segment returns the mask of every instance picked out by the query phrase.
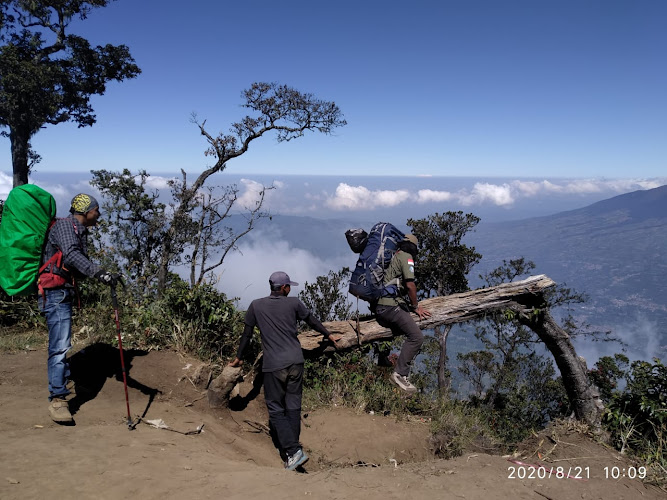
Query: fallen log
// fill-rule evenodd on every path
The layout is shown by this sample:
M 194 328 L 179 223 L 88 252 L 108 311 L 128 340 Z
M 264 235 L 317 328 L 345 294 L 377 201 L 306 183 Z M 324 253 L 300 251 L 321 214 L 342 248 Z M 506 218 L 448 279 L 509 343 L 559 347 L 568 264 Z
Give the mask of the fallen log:
M 557 283 L 545 275 L 536 275 L 523 280 L 446 296 L 422 300 L 419 304 L 431 312 L 431 318 L 420 320 L 416 314 L 411 314 L 421 329 L 431 329 L 441 325 L 463 322 L 479 318 L 496 311 L 511 311 L 521 323 L 533 330 L 550 350 L 561 373 L 568 396 L 577 418 L 599 430 L 603 407 L 597 389 L 588 382 L 586 361 L 577 356 L 568 333 L 559 327 L 548 311 L 543 292 Z M 391 330 L 381 326 L 373 319 L 361 321 L 336 321 L 323 323 L 332 334 L 340 337 L 338 344 L 339 350 L 345 350 L 376 341 L 392 339 L 394 335 Z M 333 345 L 312 329 L 299 334 L 299 340 L 306 356 L 315 357 L 334 350 Z M 228 398 L 231 383 L 237 374 L 230 374 L 215 383 L 216 389 L 224 386 L 223 393 L 218 392 L 209 401 L 219 404 L 221 399 Z
M 432 298 L 421 301 L 420 305 L 430 311 L 432 316 L 421 321 L 416 314 L 411 314 L 421 329 L 431 329 L 441 325 L 463 322 L 478 318 L 495 311 L 511 311 L 521 323 L 533 330 L 551 352 L 560 371 L 571 404 L 578 419 L 587 423 L 595 429 L 599 429 L 603 406 L 597 389 L 588 382 L 586 361 L 577 355 L 569 335 L 555 321 L 546 307 L 543 292 L 557 283 L 545 275 L 536 275 L 523 280 L 446 296 Z M 339 321 L 323 323 L 331 333 L 340 336 L 339 349 L 344 350 L 367 343 L 394 338 L 392 331 L 378 324 L 374 319 L 362 321 Z M 324 341 L 323 337 L 315 331 L 309 330 L 300 334 L 299 339 L 306 355 L 316 356 L 334 349 L 330 342 Z
M 440 325 L 464 322 L 481 317 L 493 311 L 507 309 L 516 304 L 518 299 L 527 295 L 537 296 L 556 283 L 545 275 L 538 275 L 523 280 L 446 296 L 432 298 L 421 301 L 420 305 L 431 312 L 432 317 L 420 321 L 416 314 L 411 314 L 421 329 L 431 329 Z M 381 340 L 393 339 L 394 335 L 390 330 L 379 325 L 374 319 L 359 322 L 358 329 L 355 321 L 336 321 L 323 324 L 332 333 L 341 337 L 338 343 L 340 349 L 347 349 L 360 345 Z M 314 351 L 333 350 L 331 343 L 323 341 L 323 336 L 311 329 L 298 335 L 304 351 Z

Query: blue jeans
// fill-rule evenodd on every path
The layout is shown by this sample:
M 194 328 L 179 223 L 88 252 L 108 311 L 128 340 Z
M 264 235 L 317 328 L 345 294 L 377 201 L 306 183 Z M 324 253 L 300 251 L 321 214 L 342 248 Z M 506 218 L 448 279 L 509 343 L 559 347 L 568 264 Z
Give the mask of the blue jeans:
M 72 289 L 62 288 L 45 290 L 46 302 L 40 294 L 38 301 L 40 309 L 45 316 L 49 335 L 47 368 L 49 391 L 49 401 L 56 397 L 65 397 L 70 393 L 66 386 L 70 375 L 69 361 L 65 357 L 71 346 L 72 301 L 74 293 Z

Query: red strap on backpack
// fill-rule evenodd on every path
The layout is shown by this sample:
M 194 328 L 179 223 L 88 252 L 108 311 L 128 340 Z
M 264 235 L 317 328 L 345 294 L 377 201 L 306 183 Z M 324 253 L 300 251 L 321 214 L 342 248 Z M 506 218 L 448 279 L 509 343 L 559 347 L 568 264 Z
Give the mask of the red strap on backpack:
M 46 262 L 41 266 L 38 272 L 38 278 L 37 282 L 38 286 L 38 293 L 42 295 L 44 304 L 46 304 L 46 297 L 45 290 L 55 288 L 61 287 L 68 283 L 68 279 L 53 272 L 54 267 L 60 269 L 68 270 L 62 266 L 63 253 L 59 248 L 56 253 Z M 80 307 L 80 300 L 78 290 L 75 279 L 72 277 L 71 282 L 75 290 Z M 49 227 L 49 231 L 56 221 L 56 220 L 54 218 Z M 73 224 L 75 233 L 78 234 L 77 227 Z M 48 268 L 49 272 L 43 272 Z

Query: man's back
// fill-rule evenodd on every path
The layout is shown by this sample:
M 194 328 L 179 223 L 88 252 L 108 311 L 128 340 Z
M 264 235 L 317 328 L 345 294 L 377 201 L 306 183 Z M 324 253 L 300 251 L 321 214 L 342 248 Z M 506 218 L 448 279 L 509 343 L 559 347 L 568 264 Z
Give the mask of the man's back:
M 262 347 L 264 355 L 263 366 L 263 371 L 276 371 L 296 363 L 303 363 L 304 359 L 300 343 L 297 336 L 298 332 L 297 325 L 299 320 L 305 320 L 310 313 L 303 303 L 298 298 L 278 295 L 273 295 L 254 300 L 250 305 L 246 313 L 245 321 L 247 325 L 259 327 L 261 333 Z
M 414 261 L 412 256 L 408 253 L 399 250 L 392 258 L 390 264 L 386 270 L 384 276 L 384 283 L 387 285 L 398 282 L 397 289 L 398 293 L 394 296 L 386 296 L 379 299 L 378 305 L 394 306 L 401 304 L 408 304 L 404 297 L 406 280 L 414 280 Z

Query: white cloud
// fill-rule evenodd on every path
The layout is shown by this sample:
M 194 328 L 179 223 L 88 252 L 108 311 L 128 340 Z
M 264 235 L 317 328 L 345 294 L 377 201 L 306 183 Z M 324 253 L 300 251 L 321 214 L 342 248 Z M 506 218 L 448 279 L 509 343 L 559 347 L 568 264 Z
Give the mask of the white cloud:
M 404 202 L 413 201 L 420 204 L 450 202 L 457 202 L 465 206 L 477 206 L 488 204 L 505 207 L 512 206 L 518 199 L 527 199 L 549 194 L 572 195 L 598 194 L 607 192 L 622 193 L 640 189 L 648 189 L 660 186 L 666 183 L 667 179 L 638 180 L 634 179 L 616 180 L 594 179 L 581 179 L 575 180 L 549 181 L 551 180 L 533 181 L 516 180 L 508 183 L 497 184 L 478 182 L 470 189 L 463 189 L 455 193 L 430 189 L 418 189 L 416 193 L 405 190 L 373 190 L 365 186 L 354 186 L 344 183 L 339 183 L 333 196 L 325 196 L 324 206 L 337 211 L 352 210 L 370 210 L 378 208 L 394 207 Z M 304 197 L 311 201 L 318 201 L 321 197 L 307 192 Z
M 545 180 L 540 182 L 530 181 L 521 181 L 517 180 L 512 182 L 511 187 L 524 197 L 533 197 L 539 195 L 542 191 L 553 192 L 558 192 L 562 191 L 562 187 Z
M 472 205 L 478 205 L 487 202 L 501 206 L 506 206 L 511 205 L 515 201 L 512 195 L 512 190 L 509 184 L 498 185 L 483 183 L 476 183 L 469 194 L 461 194 L 458 199 L 462 204 L 467 206 Z
M 448 201 L 452 199 L 453 197 L 452 193 L 445 191 L 436 191 L 429 189 L 423 189 L 418 191 L 417 196 L 417 203 L 441 202 Z
M 261 194 L 265 187 L 264 185 L 256 181 L 244 178 L 240 180 L 242 191 L 237 200 L 238 206 L 246 210 L 254 210 L 261 199 Z M 283 187 L 283 183 L 279 182 L 274 182 L 274 189 L 269 189 L 265 190 L 263 209 L 270 209 L 271 201 L 275 197 L 275 193 Z
M 384 207 L 392 207 L 401 204 L 410 198 L 410 193 L 406 190 L 380 190 L 372 191 L 363 186 L 351 186 L 341 182 L 336 189 L 334 196 L 327 199 L 325 205 L 334 210 L 366 210 Z
M 164 189 L 169 189 L 168 181 L 176 179 L 173 177 L 170 178 L 158 176 L 149 176 L 146 180 L 146 186 L 151 189 L 155 189 L 159 190 Z M 136 176 L 137 181 L 140 181 L 140 176 Z
M 656 188 L 665 184 L 667 179 L 661 178 L 656 179 L 586 179 L 564 180 L 560 183 L 556 183 L 546 180 L 540 182 L 534 181 L 524 181 L 516 180 L 511 183 L 512 191 L 515 197 L 530 198 L 550 193 L 582 195 L 608 192 L 617 193 L 624 193 L 637 190 Z
M 296 248 L 286 241 L 277 241 L 272 235 L 270 231 L 254 231 L 244 239 L 240 246 L 241 252 L 232 253 L 226 258 L 217 287 L 230 298 L 238 297 L 240 306 L 244 308 L 248 306 L 251 300 L 269 295 L 268 277 L 275 271 L 285 271 L 293 281 L 299 282 L 299 286 L 293 287 L 292 294 L 296 295 L 303 289 L 306 282 L 313 283 L 317 276 L 325 275 L 331 270 L 339 270 L 350 262 L 337 262 L 320 259 L 304 249 Z
M 57 200 L 60 199 L 64 200 L 68 202 L 76 195 L 70 191 L 62 185 L 58 184 L 59 185 L 45 186 L 40 186 L 42 187 L 53 195 Z M 88 192 L 90 192 L 90 186 L 88 186 Z
M 0 199 L 5 200 L 9 192 L 12 188 L 13 184 L 13 179 L 11 176 L 7 175 L 0 171 Z
M 644 190 L 656 188 L 661 186 L 667 184 L 667 179 L 663 178 L 659 178 L 657 179 L 616 179 L 604 181 L 606 188 L 617 192 L 622 193 L 638 190 Z
M 569 182 L 563 186 L 563 191 L 569 193 L 574 194 L 578 194 L 597 193 L 602 191 L 605 187 L 603 182 L 594 180 L 587 180 L 582 180 L 573 181 Z
M 546 180 L 539 183 L 539 188 L 532 195 L 539 195 L 542 191 L 571 194 L 589 194 L 602 193 L 608 191 L 618 193 L 623 193 L 640 190 L 652 189 L 667 184 L 667 178 L 656 178 L 654 179 L 581 179 L 564 181 L 563 184 L 559 185 Z M 519 189 L 525 191 L 524 182 L 516 181 L 512 184 Z
M 68 204 L 75 193 L 72 187 L 65 187 L 60 184 L 52 184 L 41 182 L 37 183 L 37 185 L 51 194 L 55 198 L 56 202 L 62 202 Z M 10 176 L 0 172 L 0 199 L 5 200 L 7 196 L 13 187 L 13 178 Z M 86 189 L 81 190 L 81 192 L 91 192 L 91 188 L 86 182 Z

